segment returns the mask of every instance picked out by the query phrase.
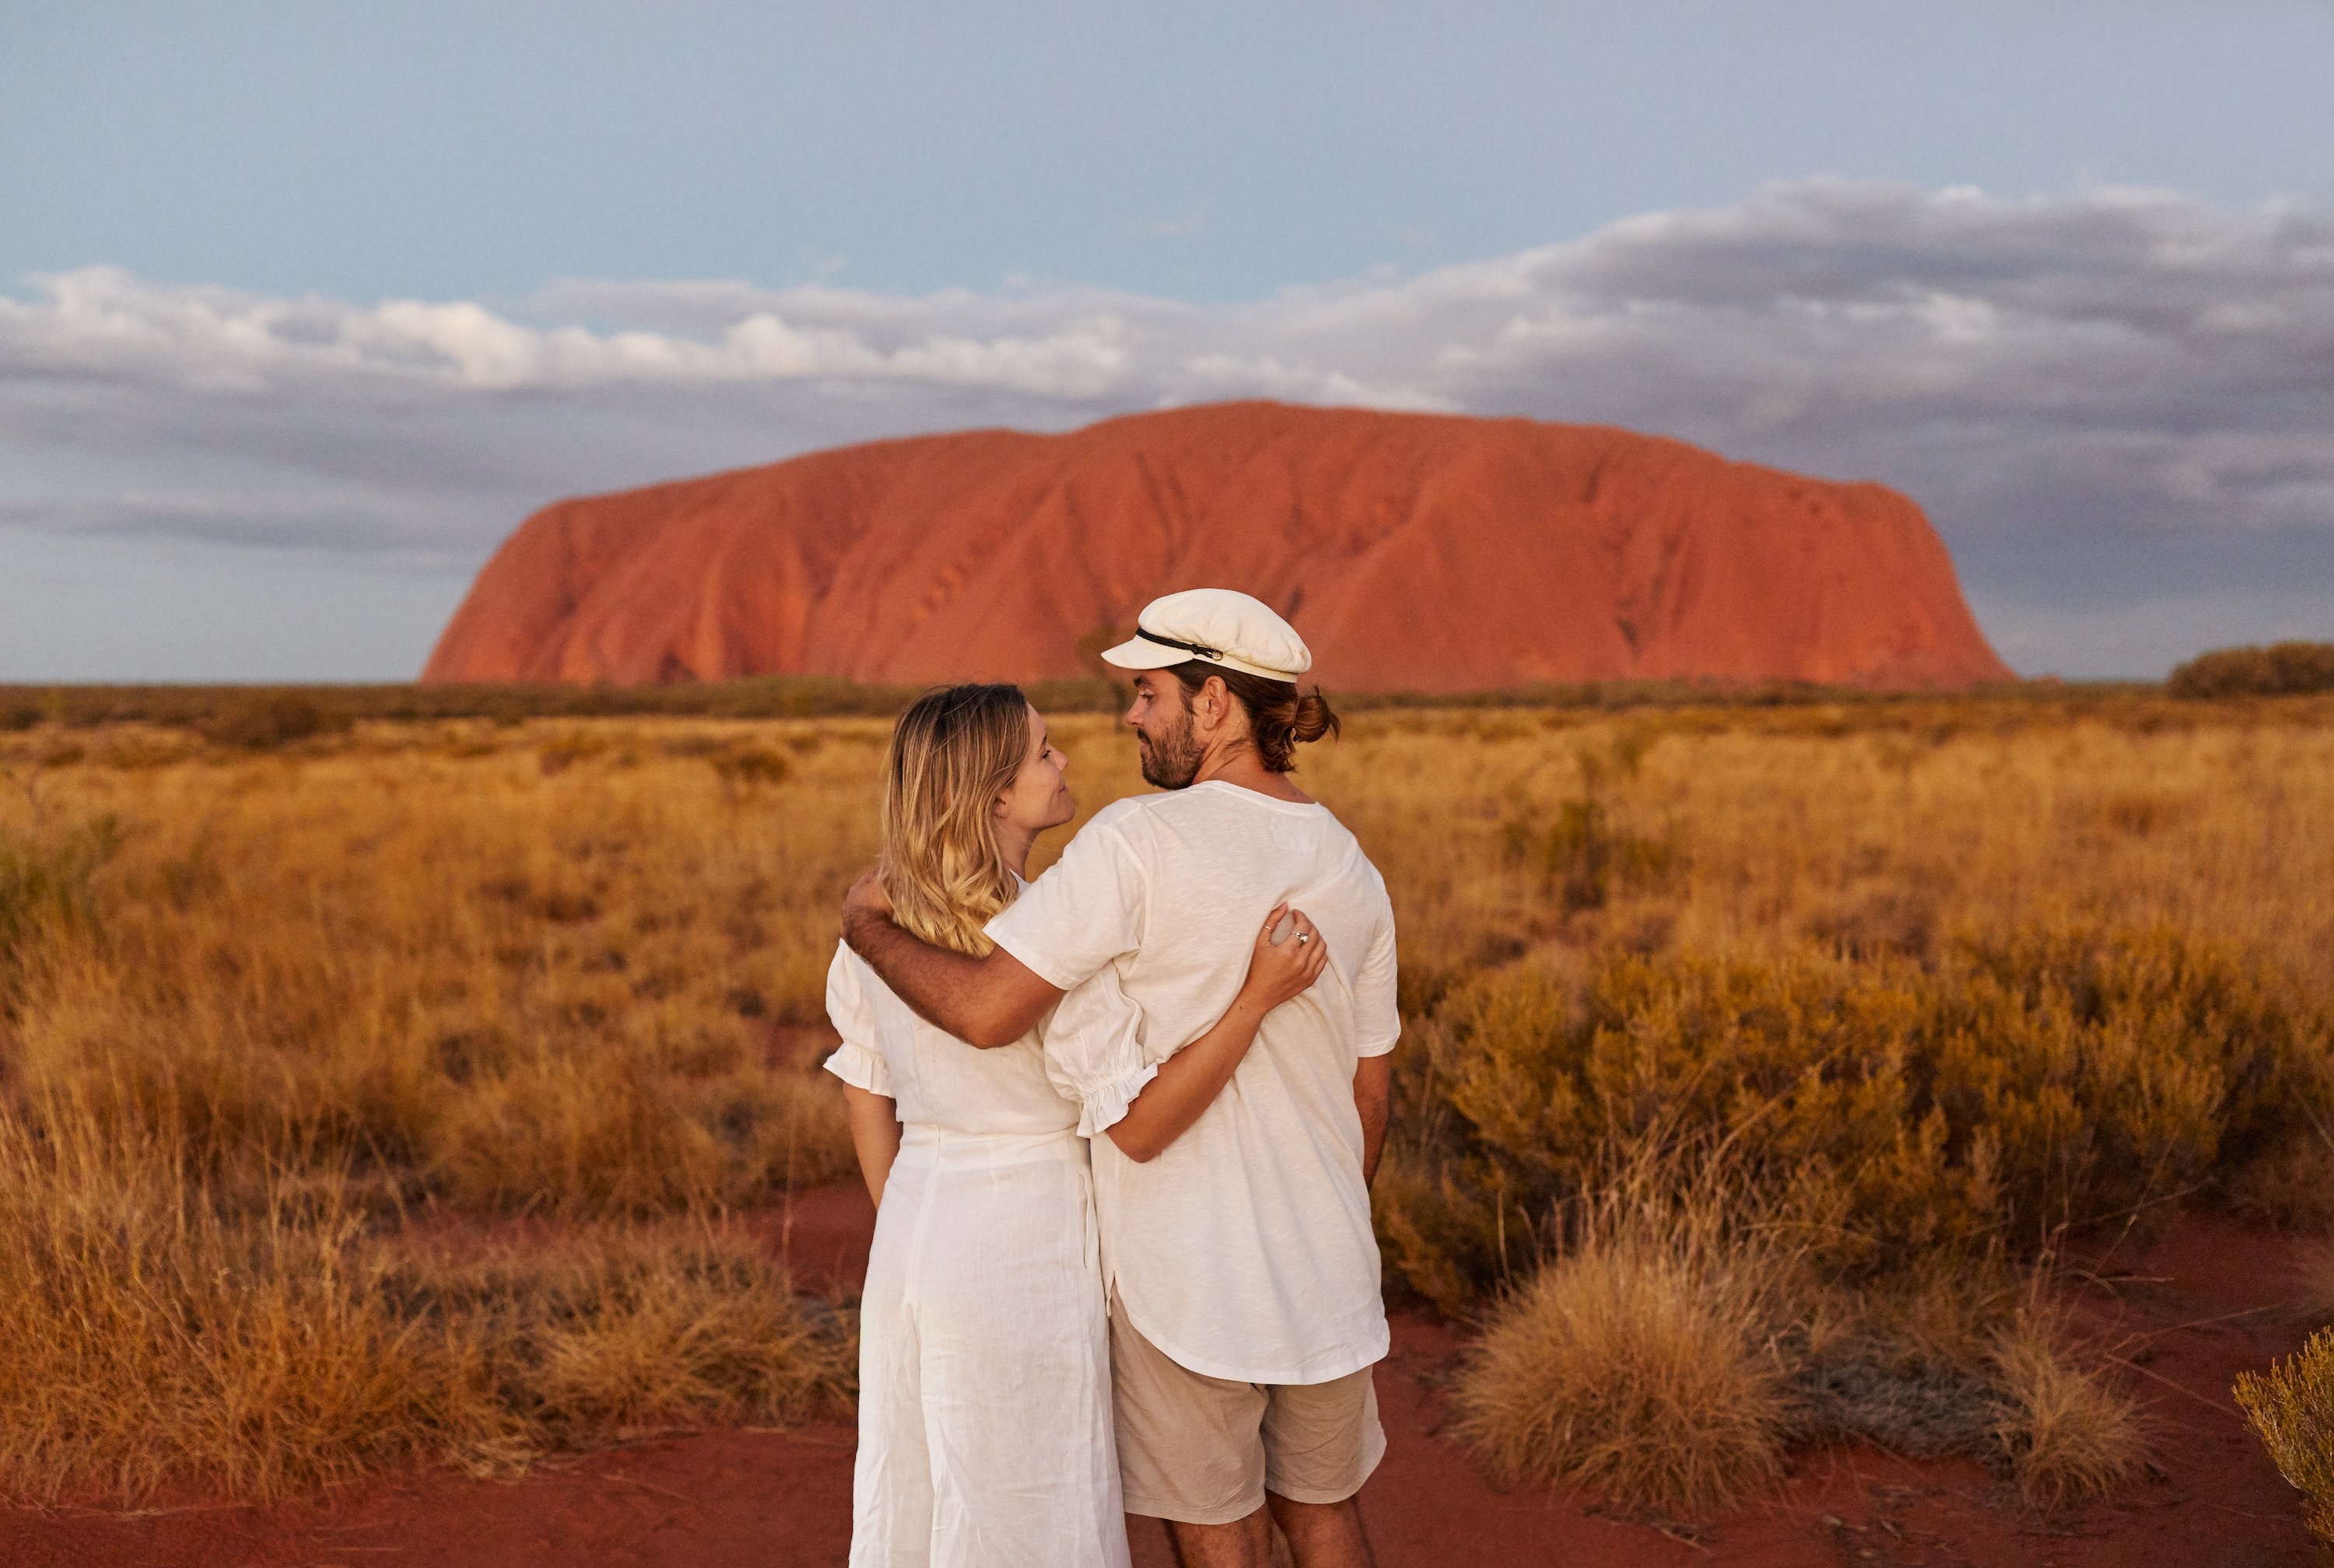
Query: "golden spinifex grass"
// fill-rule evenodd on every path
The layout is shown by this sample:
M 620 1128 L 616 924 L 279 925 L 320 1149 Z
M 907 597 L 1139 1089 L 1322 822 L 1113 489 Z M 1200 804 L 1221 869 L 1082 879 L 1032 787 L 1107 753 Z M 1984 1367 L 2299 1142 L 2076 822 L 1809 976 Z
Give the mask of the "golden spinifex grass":
M 0 1466 L 16 1493 L 51 1498 L 76 1487 L 133 1496 L 174 1476 L 256 1496 L 345 1477 L 382 1463 L 429 1456 L 484 1470 L 626 1431 L 696 1421 L 782 1421 L 840 1404 L 851 1384 L 849 1332 L 827 1312 L 798 1299 L 757 1247 L 711 1225 L 588 1230 L 468 1255 L 415 1241 L 387 1247 L 329 1180 L 265 1182 L 256 1210 L 198 1185 L 166 1133 L 126 1145 L 67 1106 L 43 1106 L 37 1134 L 15 1117 L 0 1118 L 0 1313 L 14 1331 L 0 1352 Z
M 468 1449 L 486 1444 L 506 1424 L 470 1375 L 476 1352 L 457 1336 L 415 1333 L 370 1277 L 356 1225 L 333 1203 L 273 1201 L 257 1212 L 228 1214 L 189 1181 L 184 1162 L 153 1133 L 125 1140 L 70 1107 L 48 1105 L 33 1121 L 0 1117 L 0 1315 L 11 1327 L 0 1352 L 0 1457 L 14 1490 L 44 1497 L 78 1485 L 136 1496 L 167 1476 L 182 1473 L 258 1495 L 333 1477 L 420 1449 Z
M 486 1463 L 656 1422 L 776 1418 L 839 1396 L 848 1319 L 795 1298 L 721 1217 L 848 1170 L 834 1090 L 805 1068 L 842 890 L 871 856 L 882 719 L 555 718 L 266 725 L 32 722 L 0 737 L 0 1101 L 15 1163 L 0 1246 L 14 1270 L 0 1367 L 0 1466 L 17 1492 L 191 1472 L 264 1491 L 420 1453 Z M 1850 1435 L 2016 1457 L 2042 1449 L 2039 1411 L 2081 1403 L 2002 1350 L 2020 1312 L 2019 1260 L 2201 1200 L 2307 1220 L 2326 1195 L 2327 1010 L 2334 968 L 2334 707 L 2308 698 L 2247 706 L 2074 695 L 2066 699 L 1569 711 L 1364 712 L 1302 771 L 1384 869 L 1402 924 L 1406 1043 L 1378 1217 L 1395 1286 L 1467 1315 L 1545 1289 L 1587 1302 L 1606 1282 L 1747 1278 L 1752 1227 L 1668 1252 L 1638 1240 L 1588 1249 L 1572 1224 L 1630 1150 L 1723 1147 L 1729 1169 L 1790 1220 L 1795 1284 L 1769 1327 L 1793 1414 L 1774 1444 Z M 1098 717 L 1058 720 L 1087 809 L 1139 788 L 1131 746 Z M 1722 1484 L 1664 1483 L 1631 1495 L 1715 1497 L 1757 1480 L 1755 1462 Z M 1576 1368 L 1623 1352 L 1581 1339 L 1560 1351 Z M 220 1279 L 249 1313 L 221 1314 Z
M 1780 1184 L 1761 1176 L 1735 1143 L 1704 1134 L 1677 1141 L 1611 1144 L 1607 1174 L 1560 1215 L 1561 1240 L 1492 1307 L 1454 1385 L 1461 1435 L 1507 1477 L 1579 1484 L 1637 1509 L 1697 1511 L 1734 1502 L 1778 1477 L 1792 1446 L 1857 1438 L 1910 1454 L 1975 1457 L 2013 1478 L 2028 1502 L 2045 1506 L 2100 1495 L 2139 1473 L 2150 1445 L 2146 1422 L 2129 1397 L 2104 1377 L 2103 1359 L 2046 1294 L 2047 1273 L 2030 1274 L 2022 1292 L 2001 1254 L 1950 1251 L 1895 1276 L 1847 1276 L 1823 1256 L 1847 1196 L 1822 1178 Z
M 1779 1228 L 1750 1217 L 1740 1184 L 1702 1160 L 1699 1179 L 1686 1173 L 1684 1159 L 1639 1153 L 1576 1211 L 1569 1246 L 1536 1272 L 1494 1315 L 1455 1386 L 1462 1434 L 1507 1477 L 1585 1484 L 1627 1505 L 1698 1509 L 1731 1503 L 1776 1477 L 1799 1416 L 1793 1383 L 1796 1357 L 1787 1341 L 1804 1274 L 1798 1252 Z
M 2030 1503 L 2047 1505 L 2102 1495 L 2132 1479 L 2143 1469 L 2149 1444 L 2145 1418 L 2073 1341 L 2064 1314 L 2048 1304 L 2029 1304 L 1998 1330 L 1989 1349 L 1992 1380 L 1998 1392 L 1994 1432 L 2004 1459 Z

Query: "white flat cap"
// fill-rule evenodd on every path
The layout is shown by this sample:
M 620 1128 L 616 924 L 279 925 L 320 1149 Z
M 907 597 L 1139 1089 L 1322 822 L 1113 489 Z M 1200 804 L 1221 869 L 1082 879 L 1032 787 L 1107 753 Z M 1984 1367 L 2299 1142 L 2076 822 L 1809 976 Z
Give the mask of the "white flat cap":
M 1202 588 L 1166 595 L 1151 602 L 1140 613 L 1136 636 L 1100 655 L 1109 664 L 1130 669 L 1161 669 L 1197 659 L 1278 681 L 1293 683 L 1313 662 L 1307 647 L 1288 622 L 1256 598 L 1232 590 Z

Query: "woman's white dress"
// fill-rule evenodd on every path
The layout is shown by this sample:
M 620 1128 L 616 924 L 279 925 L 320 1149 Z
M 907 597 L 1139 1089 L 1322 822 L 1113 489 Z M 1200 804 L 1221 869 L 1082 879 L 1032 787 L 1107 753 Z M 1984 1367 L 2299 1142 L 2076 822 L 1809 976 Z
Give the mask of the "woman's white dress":
M 851 1565 L 864 1568 L 1125 1568 L 1129 1561 L 1113 1429 L 1107 1332 L 1087 1146 L 1077 1131 L 1081 1110 L 1049 1083 L 1038 1033 L 1004 1048 L 978 1051 L 919 1018 L 846 947 L 830 967 L 827 1011 L 844 1043 L 825 1066 L 846 1082 L 896 1101 L 903 1139 L 880 1207 L 862 1308 L 860 1419 Z M 1095 1004 L 1065 1002 L 1071 1017 L 1095 1019 Z

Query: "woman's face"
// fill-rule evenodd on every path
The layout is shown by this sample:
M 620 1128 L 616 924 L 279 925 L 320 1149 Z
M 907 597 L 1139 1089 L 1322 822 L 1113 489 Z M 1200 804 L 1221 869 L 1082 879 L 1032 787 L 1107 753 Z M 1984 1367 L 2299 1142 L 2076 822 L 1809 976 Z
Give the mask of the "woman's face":
M 1075 814 L 1075 805 L 1066 783 L 1066 757 L 1051 745 L 1045 721 L 1033 707 L 1027 709 L 1028 749 L 1012 783 L 1000 794 L 997 809 L 1000 822 L 1031 835 L 1069 822 Z

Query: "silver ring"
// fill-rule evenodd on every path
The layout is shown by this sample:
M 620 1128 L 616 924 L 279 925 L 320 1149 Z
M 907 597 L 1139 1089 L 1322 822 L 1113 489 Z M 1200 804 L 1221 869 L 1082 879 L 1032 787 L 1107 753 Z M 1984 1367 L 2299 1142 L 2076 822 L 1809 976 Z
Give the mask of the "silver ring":
M 1299 944 L 1302 945 L 1309 942 L 1310 938 L 1308 933 L 1300 933 L 1297 938 Z

